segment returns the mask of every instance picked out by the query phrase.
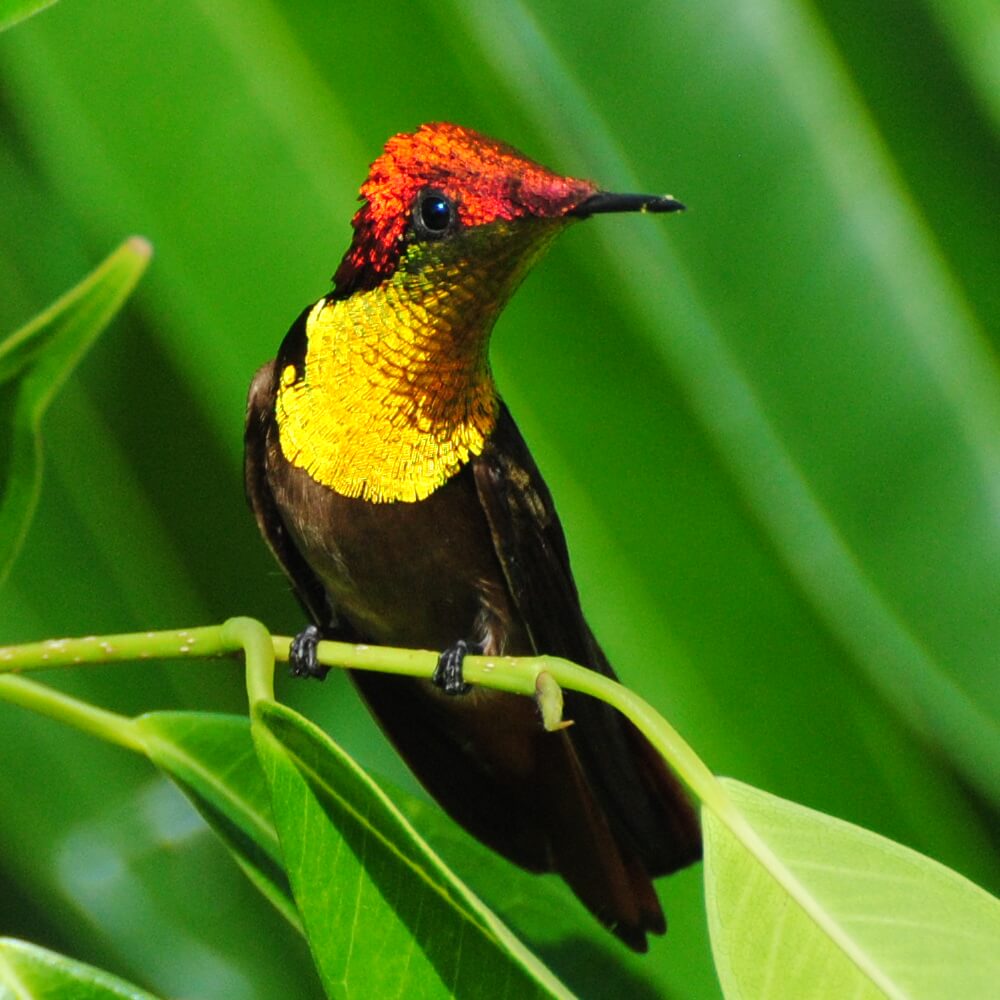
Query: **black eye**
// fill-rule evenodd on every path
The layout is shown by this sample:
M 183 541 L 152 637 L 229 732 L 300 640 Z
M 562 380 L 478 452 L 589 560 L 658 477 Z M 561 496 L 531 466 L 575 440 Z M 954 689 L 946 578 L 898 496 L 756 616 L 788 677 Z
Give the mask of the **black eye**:
M 414 221 L 419 234 L 428 237 L 435 237 L 443 235 L 451 228 L 456 218 L 455 205 L 441 192 L 432 190 L 421 193 L 415 206 L 414 213 Z

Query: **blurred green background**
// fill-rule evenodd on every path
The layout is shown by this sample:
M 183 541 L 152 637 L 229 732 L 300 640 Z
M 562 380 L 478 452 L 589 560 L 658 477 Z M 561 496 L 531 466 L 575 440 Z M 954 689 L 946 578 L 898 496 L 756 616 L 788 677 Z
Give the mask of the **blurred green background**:
M 599 218 L 566 234 L 505 312 L 492 352 L 500 385 L 553 490 L 565 525 L 586 610 L 622 678 L 660 708 L 715 770 L 869 827 L 937 858 L 995 892 L 1000 886 L 996 832 L 1000 785 L 1000 281 L 1000 11 L 977 0 L 651 3 L 455 3 L 376 5 L 250 0 L 65 0 L 0 37 L 0 331 L 11 331 L 69 287 L 132 232 L 149 237 L 157 254 L 137 294 L 57 400 L 46 422 L 46 475 L 38 518 L 0 599 L 3 641 L 202 624 L 248 613 L 287 633 L 303 623 L 243 504 L 240 430 L 247 383 L 303 306 L 321 295 L 349 240 L 357 188 L 387 136 L 431 119 L 454 120 L 500 137 L 558 170 L 597 179 L 610 190 L 670 191 L 691 207 L 680 218 Z M 315 995 L 305 950 L 256 897 L 178 796 L 139 761 L 0 703 L 0 932 L 25 936 L 168 993 L 229 998 Z M 638 995 L 715 996 L 697 869 L 662 884 L 672 931 L 642 959 L 586 933 L 570 944 L 533 908 L 531 885 L 577 907 L 544 881 L 490 879 L 473 868 L 466 875 L 585 996 Z M 123 712 L 166 706 L 241 710 L 241 678 L 232 664 L 95 669 L 53 682 Z M 320 686 L 284 682 L 280 694 L 317 720 L 375 773 L 414 789 L 342 677 Z

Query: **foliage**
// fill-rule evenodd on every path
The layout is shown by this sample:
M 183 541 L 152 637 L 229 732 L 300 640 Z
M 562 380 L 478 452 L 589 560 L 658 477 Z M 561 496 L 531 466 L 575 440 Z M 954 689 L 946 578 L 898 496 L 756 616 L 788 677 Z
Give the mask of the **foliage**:
M 4 418 L 0 426 L 3 436 L 3 463 L 0 469 L 0 585 L 6 576 L 18 552 L 37 505 L 42 473 L 40 421 L 59 388 L 126 298 L 145 269 L 151 251 L 147 243 L 135 237 L 113 254 L 100 268 L 41 315 L 0 343 L 0 410 Z
M 155 1000 L 150 995 L 98 970 L 21 941 L 0 938 L 0 997 L 16 997 L 20 1000 L 59 996 L 72 997 L 76 1000 Z
M 369 776 L 314 724 L 274 701 L 274 657 L 288 655 L 289 637 L 271 637 L 260 623 L 240 617 L 217 627 L 47 641 L 0 649 L 0 697 L 151 758 L 183 790 L 259 890 L 307 941 L 326 996 L 529 997 L 572 997 L 562 985 L 452 872 Z M 726 997 L 864 996 L 932 1000 L 990 996 L 1000 970 L 991 942 L 1000 937 L 1000 902 L 945 867 L 881 837 L 733 781 L 716 779 L 676 732 L 639 697 L 604 677 L 558 658 L 467 658 L 467 680 L 536 698 L 547 727 L 561 728 L 562 686 L 606 700 L 638 726 L 700 799 L 705 833 L 705 878 L 713 951 Z M 250 719 L 195 713 L 152 713 L 130 720 L 16 675 L 31 670 L 184 654 L 210 657 L 240 651 L 246 656 Z M 397 670 L 429 678 L 438 665 L 436 653 L 326 642 L 319 645 L 320 661 L 333 666 Z M 0 962 L 0 984 L 17 992 L 24 980 L 20 961 Z M 74 968 L 72 977 L 102 986 L 102 973 Z M 54 956 L 50 965 L 62 975 L 70 964 Z M 491 854 L 483 866 L 501 870 L 505 863 Z M 52 985 L 53 995 L 74 995 L 72 987 Z
M 131 231 L 148 234 L 159 257 L 126 320 L 95 346 L 46 419 L 47 480 L 25 550 L 0 595 L 0 634 L 8 641 L 215 620 L 240 610 L 293 630 L 300 619 L 241 505 L 239 438 L 244 387 L 302 306 L 320 294 L 346 242 L 356 185 L 387 134 L 435 117 L 462 121 L 513 142 L 558 170 L 599 177 L 608 188 L 669 189 L 692 208 L 682 219 L 597 219 L 567 235 L 513 303 L 499 327 L 493 356 L 501 384 L 559 502 L 588 613 L 625 680 L 667 714 L 717 769 L 908 843 L 995 891 L 1000 881 L 995 845 L 1000 531 L 997 510 L 998 201 L 995 12 L 974 2 L 856 5 L 845 2 L 606 6 L 433 5 L 412 9 L 303 3 L 119 4 L 60 3 L 0 38 L 0 330 L 16 329 Z M 129 760 L 0 705 L 5 780 L 0 790 L 0 914 L 4 930 L 135 978 L 162 992 L 227 996 L 317 995 L 297 931 L 239 882 L 178 801 Z M 462 873 L 581 993 L 714 995 L 697 871 L 664 883 L 672 930 L 644 959 L 626 955 L 586 922 L 554 885 L 475 869 Z M 239 709 L 240 687 L 233 672 L 185 667 L 60 677 L 60 685 L 129 713 L 155 706 Z M 412 788 L 341 680 L 283 691 L 367 766 Z M 474 856 L 474 845 L 441 834 L 444 857 Z M 560 901 L 555 929 L 539 913 L 531 894 Z M 263 934 L 286 950 L 280 968 L 257 945 Z M 177 894 L 181 870 L 199 873 L 190 894 Z
M 706 890 L 713 947 L 722 984 L 727 998 L 782 997 L 840 998 L 845 997 L 988 997 L 995 989 L 1000 969 L 995 943 L 1000 933 L 1000 902 L 947 869 L 885 838 L 730 780 L 724 785 L 745 821 L 765 842 L 767 850 L 755 852 L 706 811 Z

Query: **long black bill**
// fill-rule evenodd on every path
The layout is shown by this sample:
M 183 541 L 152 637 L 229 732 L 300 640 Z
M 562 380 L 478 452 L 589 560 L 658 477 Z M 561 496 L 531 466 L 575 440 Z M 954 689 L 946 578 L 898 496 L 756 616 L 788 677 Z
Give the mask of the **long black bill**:
M 594 214 L 618 212 L 671 212 L 684 210 L 685 206 L 671 196 L 665 195 L 619 194 L 604 192 L 599 192 L 586 199 L 565 214 L 579 218 L 587 218 Z

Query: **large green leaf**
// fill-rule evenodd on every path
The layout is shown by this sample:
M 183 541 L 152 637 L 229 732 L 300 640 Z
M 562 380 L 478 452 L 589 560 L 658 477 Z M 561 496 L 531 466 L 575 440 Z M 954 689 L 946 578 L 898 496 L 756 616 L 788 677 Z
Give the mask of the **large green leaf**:
M 0 940 L 0 1000 L 129 1000 L 156 1000 L 152 995 L 100 970 L 39 947 L 17 940 L 4 938 Z
M 90 275 L 32 321 L 0 343 L 0 586 L 8 573 L 24 539 L 37 503 L 41 482 L 41 419 L 57 391 L 132 291 L 148 264 L 152 248 L 141 238 L 131 238 Z
M 570 996 L 560 984 L 446 868 L 375 784 L 321 730 L 281 705 L 261 702 L 254 709 L 254 737 L 271 790 L 274 815 L 290 880 L 319 972 L 330 997 L 346 997 L 360 993 L 373 996 L 478 997 Z
M 293 926 L 302 929 L 284 870 L 280 849 L 271 814 L 270 796 L 253 747 L 248 719 L 235 716 L 161 712 L 144 715 L 134 721 L 134 730 L 142 738 L 148 756 L 179 785 L 208 823 L 222 839 L 250 880 Z
M 273 825 L 268 789 L 253 749 L 248 719 L 235 716 L 158 712 L 139 717 L 133 725 L 151 759 L 177 782 L 229 849 L 249 878 L 294 926 L 301 928 Z M 557 877 L 542 878 L 519 869 L 479 844 L 428 801 L 396 788 L 385 788 L 394 803 L 447 860 L 448 864 L 481 894 L 485 891 L 505 920 L 540 947 L 546 960 L 588 997 L 617 997 L 625 990 L 642 995 L 647 973 L 643 958 L 627 951 L 592 918 Z M 703 930 L 701 923 L 686 922 L 671 929 L 670 944 L 674 953 L 696 943 Z M 705 994 L 714 983 L 714 975 L 699 981 L 688 973 L 684 982 L 688 989 Z M 697 877 L 692 873 L 689 891 L 701 892 Z M 671 886 L 670 900 L 676 902 L 675 888 Z M 575 943 L 568 953 L 565 947 L 567 940 Z
M 142 741 L 149 758 L 177 783 L 226 845 L 249 878 L 294 926 L 301 929 L 272 817 L 270 794 L 253 746 L 249 719 L 237 716 L 187 712 L 157 712 L 140 716 L 129 726 Z M 555 879 L 546 881 L 518 869 L 474 841 L 432 804 L 397 788 L 385 788 L 393 802 L 422 833 L 447 849 L 452 859 L 461 863 L 460 871 L 493 888 L 494 896 L 502 905 L 513 905 L 515 916 L 528 921 L 539 941 L 554 943 L 571 936 L 591 938 L 590 947 L 615 948 L 614 941 Z
M 724 780 L 729 796 L 770 852 L 764 858 L 708 810 L 703 810 L 708 913 L 717 968 L 727 998 L 780 998 L 907 997 L 916 1000 L 990 1000 L 1000 982 L 1000 901 L 949 869 L 909 849 L 870 832 L 732 780 Z

